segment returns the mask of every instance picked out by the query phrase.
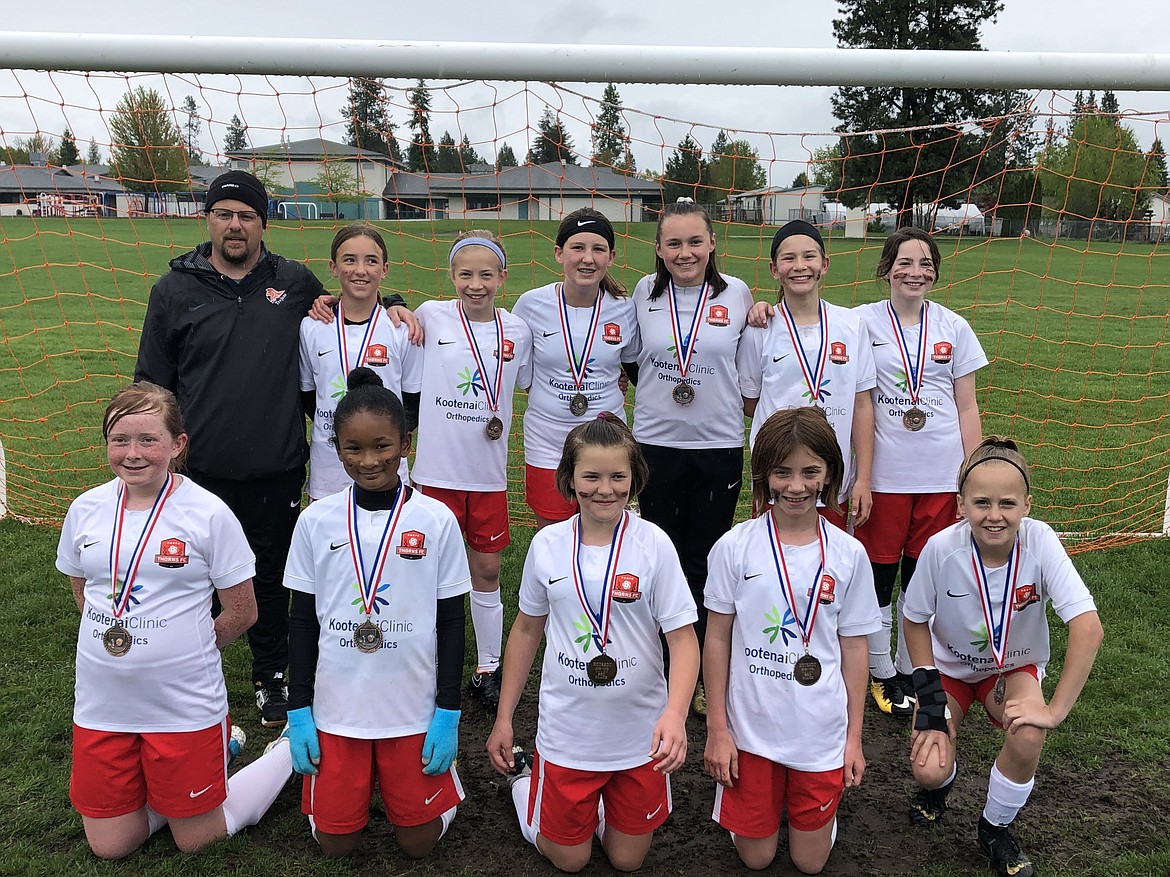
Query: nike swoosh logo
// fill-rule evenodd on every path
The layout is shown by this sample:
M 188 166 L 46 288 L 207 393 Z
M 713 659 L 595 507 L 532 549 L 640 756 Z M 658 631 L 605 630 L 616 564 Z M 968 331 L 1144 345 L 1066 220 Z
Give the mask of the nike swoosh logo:
M 773 363 L 778 363 L 789 356 L 791 354 L 786 354 L 777 357 L 773 357 Z
M 489 541 L 493 542 L 499 540 L 505 533 L 500 533 L 489 537 Z
M 741 481 L 736 481 L 731 483 L 727 485 L 727 490 L 731 490 L 736 489 L 740 486 Z
M 202 790 L 198 791 L 190 791 L 189 794 L 190 798 L 193 799 L 197 798 L 206 792 L 211 789 L 214 784 L 210 784 Z
M 752 575 L 745 574 L 743 578 L 744 578 L 745 581 L 748 580 L 758 577 L 763 574 L 758 573 L 756 574 L 750 574 Z
M 324 350 L 326 351 L 318 351 L 317 353 L 318 357 L 322 357 L 328 355 L 334 351 L 328 350 Z
M 548 583 L 550 585 L 552 585 L 567 578 L 567 576 L 562 576 L 554 579 L 550 577 Z
M 348 540 L 337 543 L 330 543 L 330 550 L 332 551 L 337 550 L 349 544 Z
M 441 346 L 451 344 L 456 342 L 453 340 L 440 340 L 436 343 Z
M 597 221 L 595 220 L 588 219 L 586 220 L 578 220 L 576 224 L 578 228 L 593 224 Z
M 825 804 L 820 806 L 819 809 L 821 812 L 825 812 L 833 803 L 832 799 Z
M 206 302 L 200 304 L 189 306 L 189 312 L 194 312 L 205 306 Z
M 441 790 L 428 797 L 424 799 L 424 806 L 429 806 L 441 793 L 442 795 L 442 790 Z
M 949 597 L 956 598 L 960 598 L 968 596 L 968 593 L 954 594 L 948 589 L 946 593 Z
M 546 338 L 555 335 L 560 334 L 559 332 L 544 332 L 542 336 Z
M 888 344 L 890 342 L 879 342 L 875 341 L 873 342 L 872 343 L 872 347 L 884 346 Z
M 648 312 L 655 312 L 663 310 L 665 308 L 659 307 L 652 307 L 648 309 Z
M 83 543 L 82 546 L 83 549 L 90 547 L 97 544 L 99 540 L 94 540 L 92 541 Z
M 663 805 L 661 803 L 654 811 L 646 814 L 646 819 L 649 820 L 653 819 L 660 811 Z

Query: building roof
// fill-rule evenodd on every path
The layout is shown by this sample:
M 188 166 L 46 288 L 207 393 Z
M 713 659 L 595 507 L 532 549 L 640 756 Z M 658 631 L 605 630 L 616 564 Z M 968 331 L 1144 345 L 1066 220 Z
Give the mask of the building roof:
M 23 193 L 26 198 L 34 198 L 41 193 L 50 193 L 64 195 L 93 195 L 111 192 L 115 193 L 124 191 L 120 184 L 108 178 L 77 173 L 66 168 L 18 165 L 0 167 L 0 191 Z
M 538 165 L 526 165 L 483 174 L 419 174 L 404 172 L 394 174 L 387 183 L 382 195 L 390 199 L 421 198 L 436 196 L 481 193 L 530 195 L 564 195 L 594 193 L 609 195 L 660 195 L 661 189 L 657 182 L 623 174 L 602 167 L 562 165 L 557 161 Z
M 235 151 L 227 153 L 228 158 L 240 160 L 262 159 L 268 161 L 276 160 L 285 161 L 321 161 L 327 159 L 353 160 L 360 159 L 386 164 L 396 167 L 401 167 L 387 155 L 375 151 L 362 149 L 323 138 L 308 138 Z
M 820 197 L 824 192 L 824 187 L 819 185 L 811 185 L 806 187 L 793 187 L 771 186 L 749 191 L 738 193 L 732 196 L 732 200 L 772 195 L 806 195 Z

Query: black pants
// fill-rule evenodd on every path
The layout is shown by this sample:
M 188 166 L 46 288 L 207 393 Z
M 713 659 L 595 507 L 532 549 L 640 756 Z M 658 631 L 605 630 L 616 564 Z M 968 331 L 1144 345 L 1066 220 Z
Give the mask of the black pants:
M 285 673 L 288 661 L 288 627 L 289 593 L 283 585 L 284 568 L 300 508 L 302 488 L 306 469 L 302 468 L 268 478 L 237 481 L 216 478 L 197 472 L 189 473 L 194 481 L 223 500 L 239 520 L 256 558 L 257 573 L 253 580 L 258 610 L 258 621 L 246 632 L 252 654 L 252 683 L 271 681 L 275 673 Z
M 707 613 L 703 603 L 703 593 L 708 573 L 707 560 L 709 551 L 717 540 L 731 528 L 740 491 L 744 459 L 744 448 L 682 449 L 643 444 L 641 448 L 650 469 L 649 482 L 638 497 L 642 516 L 662 528 L 673 542 L 698 609 L 696 631 L 701 649 L 705 636 Z

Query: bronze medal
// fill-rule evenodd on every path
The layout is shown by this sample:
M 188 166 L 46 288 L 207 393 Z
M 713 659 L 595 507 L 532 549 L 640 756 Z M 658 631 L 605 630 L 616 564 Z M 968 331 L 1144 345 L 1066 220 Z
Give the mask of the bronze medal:
M 816 657 L 806 653 L 804 656 L 797 660 L 793 668 L 793 677 L 800 685 L 809 686 L 814 684 L 822 677 L 822 664 Z
M 502 420 L 497 416 L 493 416 L 485 426 L 485 434 L 489 440 L 496 441 L 502 437 L 504 429 Z
M 357 627 L 354 633 L 354 642 L 359 651 L 369 654 L 377 652 L 382 646 L 384 637 L 380 628 L 368 619 Z
M 903 424 L 906 429 L 912 432 L 920 431 L 924 427 L 926 420 L 926 413 L 916 406 L 912 407 L 903 414 Z
M 616 677 L 618 668 L 616 660 L 606 654 L 601 654 L 589 661 L 586 666 L 587 674 L 590 681 L 599 686 L 611 683 Z
M 579 392 L 572 397 L 569 405 L 570 411 L 574 416 L 581 416 L 585 414 L 588 409 L 588 398 L 582 393 Z
M 994 700 L 997 705 L 1003 705 L 1006 694 L 1006 687 L 1005 678 L 1001 673 L 997 678 L 993 690 L 993 696 Z
M 675 402 L 680 405 L 687 405 L 692 403 L 695 398 L 695 391 L 692 385 L 685 381 L 681 381 L 673 387 L 672 396 Z
M 127 629 L 117 621 L 102 634 L 102 643 L 107 652 L 114 657 L 123 657 L 130 651 L 132 644 L 132 638 Z

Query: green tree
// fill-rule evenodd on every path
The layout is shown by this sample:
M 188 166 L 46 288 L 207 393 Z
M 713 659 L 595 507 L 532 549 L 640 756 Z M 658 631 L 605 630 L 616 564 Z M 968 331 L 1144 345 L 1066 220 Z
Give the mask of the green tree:
M 622 117 L 622 103 L 619 92 L 613 83 L 608 83 L 603 93 L 600 112 L 591 127 L 593 153 L 591 159 L 591 165 L 607 167 L 625 173 L 634 173 L 636 169 L 631 150 L 631 141 Z
M 412 111 L 408 126 L 412 132 L 412 138 L 407 151 L 407 163 L 410 170 L 417 173 L 428 173 L 436 170 L 437 155 L 429 127 L 430 120 L 429 115 L 431 99 L 424 80 L 420 78 L 410 93 L 408 101 Z
M 706 190 L 699 185 L 704 181 L 706 164 L 701 146 L 688 134 L 679 143 L 666 163 L 662 180 L 664 203 L 672 203 L 683 197 L 697 201 L 706 200 Z
M 1150 192 L 1141 188 L 1148 179 L 1148 161 L 1139 148 L 1133 131 L 1115 116 L 1101 113 L 1086 113 L 1079 118 L 1066 141 L 1054 144 L 1041 155 L 1039 169 L 1048 207 L 1059 214 L 1074 219 L 1125 221 L 1139 216 L 1148 206 Z
M 802 171 L 792 180 L 791 188 L 795 189 L 800 188 L 807 188 L 810 186 L 810 182 L 807 173 Z
M 340 215 L 339 203 L 359 203 L 364 200 L 364 194 L 359 190 L 357 177 L 353 169 L 346 163 L 333 161 L 323 164 L 321 171 L 308 182 L 319 189 L 333 206 L 335 215 Z
M 79 164 L 81 156 L 76 143 L 75 137 L 70 129 L 66 128 L 63 133 L 61 139 L 57 152 L 57 159 L 56 164 L 63 167 Z
M 495 166 L 497 171 L 507 168 L 519 166 L 514 152 L 508 143 L 505 142 L 498 148 Z
M 118 102 L 109 122 L 111 138 L 111 174 L 117 177 L 127 190 L 143 192 L 165 192 L 179 190 L 188 184 L 187 156 L 180 133 L 162 96 L 153 89 L 139 86 L 125 94 Z
M 231 119 L 230 124 L 224 139 L 224 152 L 229 154 L 243 151 L 247 149 L 247 141 L 246 128 L 238 116 L 234 114 Z
M 472 165 L 486 163 L 484 159 L 472 145 L 466 132 L 462 138 L 459 148 L 459 156 L 461 164 L 461 170 L 466 173 Z
M 722 129 L 712 145 L 707 172 L 712 200 L 726 200 L 732 195 L 761 188 L 767 185 L 767 177 L 759 162 L 757 152 L 748 141 L 741 139 L 730 139 Z
M 196 101 L 192 95 L 187 95 L 181 108 L 186 117 L 186 121 L 182 125 L 182 140 L 188 156 L 189 163 L 195 165 L 206 165 L 202 157 L 202 152 L 198 145 L 199 134 L 202 123 Z
M 346 120 L 346 143 L 362 150 L 389 156 L 395 160 L 401 162 L 401 150 L 393 134 L 397 127 L 389 119 L 389 102 L 382 80 L 356 77 L 350 80 L 347 102 L 343 110 Z
M 1110 90 L 1106 90 L 1102 96 L 1100 107 L 1101 113 L 1111 115 L 1120 115 L 1120 109 L 1118 101 L 1115 94 Z
M 31 163 L 33 155 L 40 154 L 46 162 L 51 162 L 57 152 L 57 145 L 51 136 L 38 132 L 26 137 L 16 137 L 11 144 L 3 148 L 4 159 L 11 165 L 27 165 Z
M 824 187 L 826 196 L 835 199 L 839 197 L 842 184 L 842 163 L 843 148 L 839 142 L 828 146 L 820 147 L 814 150 L 810 165 L 812 173 L 812 183 Z
M 1168 176 L 1167 159 L 1165 149 L 1160 138 L 1155 137 L 1150 150 L 1147 154 L 1147 177 L 1150 185 L 1162 194 L 1166 194 L 1170 186 L 1170 176 Z
M 560 119 L 550 108 L 546 108 L 538 123 L 538 130 L 527 157 L 527 163 L 534 164 L 563 161 L 570 165 L 576 165 L 577 161 L 573 151 L 573 143 L 571 138 Z
M 449 131 L 444 131 L 440 138 L 437 149 L 436 160 L 432 171 L 442 173 L 458 173 L 464 170 L 461 166 L 459 152 L 453 137 Z
M 101 152 L 95 140 L 91 138 L 86 155 L 86 164 L 96 165 L 103 164 Z
M 882 200 L 898 211 L 898 226 L 911 224 L 915 204 L 930 202 L 956 205 L 978 178 L 982 136 L 971 130 L 966 121 L 993 116 L 990 92 L 970 89 L 873 87 L 840 87 L 830 99 L 840 132 L 874 131 L 879 133 L 842 137 L 842 200 L 851 207 Z M 833 20 L 834 35 L 839 47 L 918 50 L 980 50 L 980 26 L 1003 10 L 1003 0 L 866 0 L 837 0 L 841 16 Z

